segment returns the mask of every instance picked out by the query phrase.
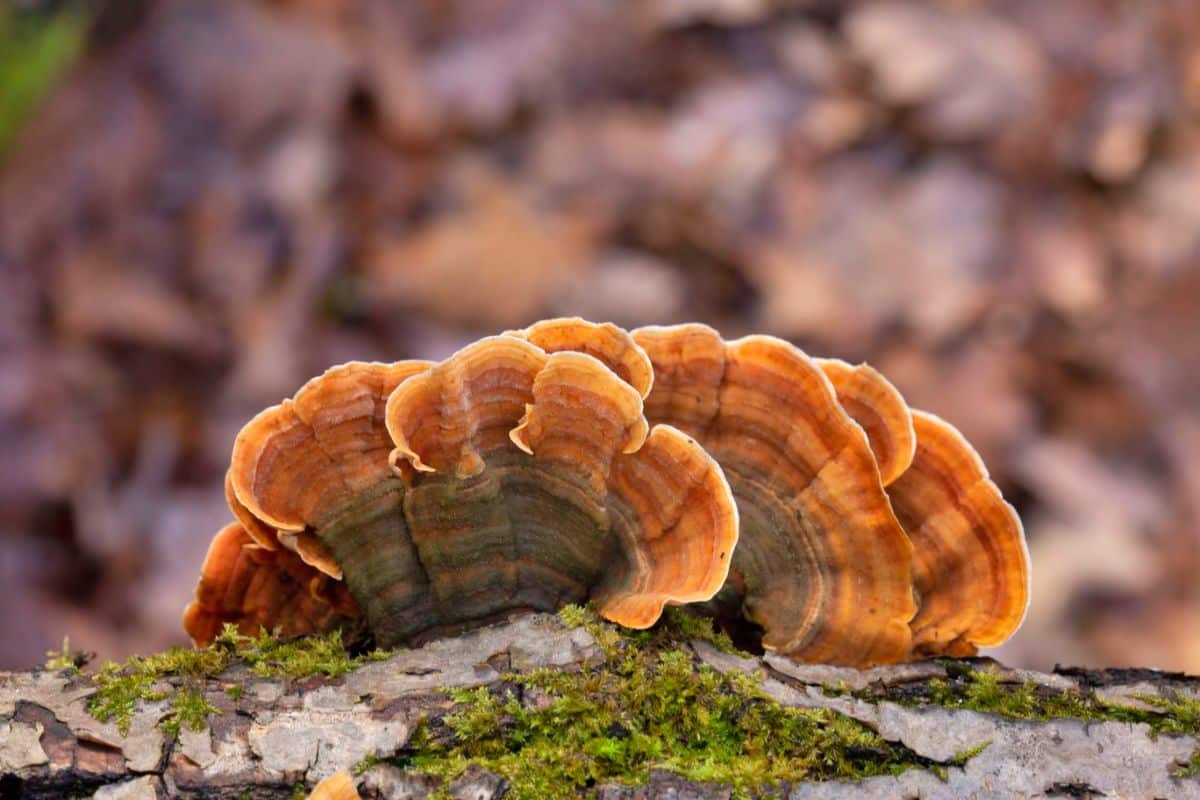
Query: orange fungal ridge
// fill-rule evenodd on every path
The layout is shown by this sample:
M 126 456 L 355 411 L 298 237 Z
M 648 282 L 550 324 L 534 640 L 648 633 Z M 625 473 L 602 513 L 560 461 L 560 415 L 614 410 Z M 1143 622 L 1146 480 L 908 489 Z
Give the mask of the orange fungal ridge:
M 978 647 L 999 645 L 1016 631 L 1023 619 L 1029 602 L 1029 558 L 1020 519 L 990 478 L 978 454 L 957 429 L 931 413 L 913 411 L 917 447 L 912 466 L 888 487 L 892 505 L 914 544 L 914 586 L 921 606 L 912 623 L 915 655 L 974 655 Z
M 361 800 L 361 796 L 357 790 L 353 777 L 346 770 L 340 770 L 321 781 L 308 796 L 306 800 Z
M 714 329 L 696 325 L 638 329 L 632 335 L 651 357 L 656 379 L 646 403 L 649 420 L 674 424 L 692 436 L 720 462 L 736 496 L 741 518 L 740 542 L 731 568 L 736 577 L 715 604 L 719 616 L 742 616 L 762 629 L 762 646 L 803 660 L 858 665 L 900 660 L 912 649 L 908 624 L 916 612 L 912 591 L 912 545 L 891 510 L 876 461 L 862 428 L 843 409 L 822 369 L 799 349 L 779 339 L 757 335 L 726 343 Z
M 881 479 L 885 486 L 895 481 L 911 464 L 915 453 L 916 441 L 911 412 L 900 393 L 884 376 L 867 364 L 851 365 L 841 359 L 813 359 L 823 371 L 833 386 L 838 401 L 850 417 L 863 428 L 877 463 Z

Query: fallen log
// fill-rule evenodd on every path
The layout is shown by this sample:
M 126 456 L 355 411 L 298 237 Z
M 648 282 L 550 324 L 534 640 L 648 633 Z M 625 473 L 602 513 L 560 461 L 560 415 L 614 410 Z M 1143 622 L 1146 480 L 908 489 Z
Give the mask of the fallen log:
M 260 654 L 217 642 L 211 673 L 158 674 L 111 669 L 99 678 L 71 669 L 0 673 L 0 798 L 302 798 L 317 782 L 342 769 L 351 772 L 363 798 L 586 796 L 601 798 L 724 798 L 759 795 L 794 798 L 1200 797 L 1200 678 L 1149 670 L 1025 672 L 984 659 L 942 660 L 860 670 L 798 664 L 782 657 L 746 655 L 678 615 L 661 632 L 630 634 L 582 614 L 530 615 L 421 647 L 344 662 L 345 672 L 313 661 L 316 675 L 272 675 Z M 764 764 L 760 783 L 752 769 Z

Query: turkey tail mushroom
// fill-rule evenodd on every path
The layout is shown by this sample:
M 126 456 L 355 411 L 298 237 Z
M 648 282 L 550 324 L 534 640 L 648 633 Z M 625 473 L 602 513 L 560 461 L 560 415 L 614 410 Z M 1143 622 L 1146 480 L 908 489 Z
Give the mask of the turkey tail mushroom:
M 520 609 L 556 610 L 564 604 L 592 600 L 607 618 L 636 628 L 653 625 L 665 603 L 709 599 L 724 583 L 737 535 L 737 509 L 719 466 L 694 442 L 665 426 L 649 432 L 640 392 L 591 355 L 569 351 L 549 354 L 532 340 L 554 344 L 554 327 L 535 326 L 524 339 L 517 335 L 490 337 L 467 347 L 442 363 L 343 364 L 308 382 L 295 397 L 256 415 L 236 438 L 226 496 L 239 522 L 218 535 L 184 626 L 198 643 L 211 639 L 222 623 L 320 630 L 331 624 L 353 624 L 360 616 L 377 644 L 389 646 L 468 628 Z M 335 587 L 357 603 L 348 619 L 315 608 L 307 624 L 276 610 L 271 598 L 286 576 Z M 595 349 L 649 389 L 649 361 L 627 334 L 614 326 L 593 326 Z
M 507 331 L 506 335 L 525 339 L 550 354 L 563 351 L 581 352 L 595 357 L 636 390 L 642 398 L 647 397 L 653 382 L 653 368 L 645 351 L 635 342 L 630 333 L 611 323 L 593 323 L 576 317 L 540 321 L 523 330 Z
M 284 636 L 318 633 L 338 627 L 351 631 L 360 627 L 361 612 L 344 585 L 303 562 L 297 555 L 286 549 L 269 550 L 258 545 L 239 523 L 231 523 L 221 530 L 210 544 L 194 599 L 184 612 L 184 629 L 198 645 L 208 644 L 218 635 L 225 623 L 232 623 L 245 635 L 255 635 L 260 629 L 277 630 Z
M 346 770 L 340 770 L 321 781 L 308 796 L 306 800 L 361 800 L 361 796 L 358 792 L 353 777 Z
M 1023 620 L 1029 602 L 1029 558 L 1020 519 L 991 480 L 981 458 L 956 428 L 932 414 L 914 410 L 912 414 L 916 436 L 916 452 L 912 464 L 888 489 L 892 505 L 914 544 L 914 583 L 919 599 L 919 610 L 912 622 L 914 655 L 974 655 L 978 647 L 999 645 L 1015 631 Z
M 399 387 L 389 400 L 386 422 L 396 444 L 392 463 L 419 469 L 404 503 L 415 542 L 432 577 L 438 607 L 461 618 L 486 617 L 515 607 L 550 609 L 591 598 L 603 616 L 629 627 L 649 627 L 659 616 L 663 603 L 708 599 L 724 582 L 737 534 L 736 510 L 718 465 L 696 444 L 668 429 L 648 434 L 640 394 L 597 359 L 580 351 L 549 354 L 529 341 L 507 335 L 482 340 Z
M 632 335 L 650 356 L 656 378 L 645 403 L 648 420 L 672 424 L 698 440 L 723 467 L 737 501 L 741 520 L 739 547 L 734 554 L 729 583 L 722 593 L 722 606 L 733 606 L 763 630 L 763 646 L 801 660 L 856 665 L 896 661 L 908 655 L 912 643 L 908 623 L 916 612 L 912 591 L 912 545 L 893 513 L 864 430 L 845 413 L 822 369 L 798 349 L 781 340 L 759 335 L 725 343 L 711 327 L 691 325 L 639 328 Z
M 978 454 L 957 429 L 932 414 L 909 408 L 893 385 L 867 364 L 852 366 L 836 359 L 816 359 L 833 384 L 840 404 L 865 430 L 878 463 L 892 506 L 914 547 L 914 584 L 920 609 L 912 622 L 914 656 L 975 654 L 978 647 L 999 645 L 1020 626 L 1028 601 L 1028 556 L 1019 518 L 991 480 Z
M 833 385 L 838 401 L 853 420 L 863 428 L 877 463 L 883 485 L 888 486 L 906 471 L 914 458 L 916 443 L 911 412 L 899 391 L 882 375 L 867 364 L 852 365 L 842 360 L 819 358 L 815 360 Z
M 961 433 L 933 415 L 910 410 L 895 387 L 870 366 L 809 357 L 783 340 L 757 335 L 726 343 L 711 327 L 695 324 L 626 330 L 566 317 L 475 342 L 441 363 L 343 364 L 310 381 L 292 398 L 255 416 L 237 436 L 226 481 L 227 501 L 237 522 L 220 531 L 210 548 L 184 627 L 198 643 L 210 641 L 227 621 L 250 633 L 261 627 L 293 634 L 360 627 L 380 645 L 390 646 L 463 630 L 522 609 L 549 610 L 589 599 L 607 619 L 636 629 L 654 624 L 666 603 L 703 602 L 725 622 L 748 621 L 761 628 L 763 646 L 801 660 L 861 666 L 937 654 L 963 655 L 1003 641 L 1019 626 L 1028 603 L 1029 561 L 1020 522 Z
M 366 613 L 369 628 L 374 626 L 363 588 L 365 577 L 386 570 L 390 580 L 386 591 L 394 607 L 408 607 L 413 614 L 431 614 L 425 573 L 408 533 L 402 507 L 404 484 L 386 463 L 392 444 L 383 422 L 387 397 L 404 379 L 430 368 L 430 362 L 406 361 L 393 364 L 352 362 L 331 368 L 302 387 L 295 397 L 262 411 L 242 429 L 235 441 L 228 481 L 233 499 L 229 502 L 239 520 L 249 515 L 274 532 L 274 547 L 294 551 L 301 560 L 333 576 L 345 575 L 347 585 Z

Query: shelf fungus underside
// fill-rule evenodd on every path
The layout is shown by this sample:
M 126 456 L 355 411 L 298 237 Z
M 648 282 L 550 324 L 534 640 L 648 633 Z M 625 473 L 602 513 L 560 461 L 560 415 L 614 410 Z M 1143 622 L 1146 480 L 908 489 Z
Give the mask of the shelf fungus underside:
M 463 630 L 520 609 L 554 610 L 567 603 L 592 601 L 607 618 L 631 627 L 647 627 L 657 620 L 665 603 L 706 600 L 723 585 L 737 536 L 737 511 L 720 467 L 698 444 L 666 425 L 649 430 L 639 393 L 593 356 L 574 352 L 548 354 L 530 341 L 506 335 L 480 340 L 441 363 L 345 364 L 311 381 L 292 399 L 261 413 L 245 427 L 235 443 L 229 483 L 234 514 L 258 524 L 253 547 L 285 552 L 313 570 L 341 579 L 362 612 L 368 632 L 379 645 L 390 646 Z M 204 572 L 210 588 L 236 577 L 211 550 Z M 188 624 L 189 633 L 199 642 L 211 637 L 212 627 Z M 187 619 L 197 620 L 205 599 L 199 592 Z M 258 543 L 265 530 L 275 541 Z

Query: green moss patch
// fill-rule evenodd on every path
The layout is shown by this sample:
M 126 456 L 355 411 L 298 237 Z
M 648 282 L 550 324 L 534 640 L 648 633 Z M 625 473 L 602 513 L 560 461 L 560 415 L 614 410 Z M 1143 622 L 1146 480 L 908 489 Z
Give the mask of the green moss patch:
M 604 663 L 577 671 L 543 670 L 507 676 L 503 685 L 450 692 L 456 708 L 448 716 L 423 723 L 398 761 L 403 768 L 444 777 L 443 788 L 471 763 L 509 778 L 511 798 L 572 798 L 588 787 L 604 782 L 645 783 L 652 768 L 668 769 L 691 780 L 729 784 L 737 797 L 747 797 L 791 781 L 834 778 L 851 779 L 902 772 L 915 767 L 945 768 L 883 738 L 865 725 L 833 711 L 788 708 L 765 696 L 757 678 L 737 672 L 723 674 L 699 662 L 682 642 L 701 637 L 728 651 L 735 651 L 727 639 L 712 632 L 708 622 L 674 609 L 651 631 L 623 632 L 598 620 L 590 611 L 571 606 L 559 614 L 567 625 L 586 626 L 605 651 Z
M 1156 694 L 1138 694 L 1134 699 L 1151 706 L 1152 710 L 1111 702 L 1098 698 L 1095 692 L 1058 690 L 1029 681 L 1008 681 L 989 669 L 974 669 L 957 662 L 947 662 L 949 678 L 945 680 L 931 680 L 923 692 L 904 691 L 901 696 L 887 698 L 909 705 L 933 704 L 1028 720 L 1059 720 L 1063 718 L 1101 722 L 1124 722 L 1149 726 L 1154 737 L 1160 734 L 1182 734 L 1200 736 L 1200 701 L 1175 693 L 1162 698 Z M 1178 778 L 1200 777 L 1200 747 L 1192 757 L 1172 770 L 1171 775 Z M 888 691 L 866 693 L 872 699 L 887 697 Z
M 227 625 L 219 637 L 208 647 L 195 649 L 175 647 L 165 652 L 145 657 L 133 656 L 121 665 L 107 661 L 92 678 L 98 690 L 88 701 L 88 711 L 100 721 L 114 721 L 123 735 L 127 734 L 138 701 L 170 700 L 170 712 L 161 723 L 165 733 L 176 735 L 181 727 L 202 730 L 208 716 L 217 710 L 205 699 L 203 681 L 220 675 L 235 664 L 245 665 L 253 674 L 264 678 L 277 677 L 296 679 L 319 675 L 329 677 L 339 676 L 368 661 L 386 658 L 390 653 L 378 651 L 363 655 L 352 655 L 343 644 L 340 630 L 323 636 L 283 639 L 262 631 L 257 637 L 241 636 L 233 626 Z M 240 697 L 243 688 L 235 683 L 223 688 L 234 699 Z M 67 666 L 56 659 L 46 665 L 51 668 Z
M 946 659 L 940 661 L 947 670 L 947 678 L 896 686 L 880 686 L 869 690 L 849 693 L 861 699 L 875 702 L 886 700 L 909 706 L 935 705 L 1028 720 L 1074 719 L 1084 721 L 1109 721 L 1148 725 L 1152 736 L 1178 734 L 1200 737 L 1200 702 L 1178 693 L 1160 695 L 1136 695 L 1135 699 L 1152 708 L 1148 709 L 1103 700 L 1090 689 L 1065 690 L 1044 686 L 1032 681 L 1008 680 L 992 669 L 977 669 L 969 662 Z M 1179 765 L 1172 773 L 1177 778 L 1200 777 L 1200 748 L 1188 761 Z
M 988 746 L 986 741 L 943 763 L 927 759 L 832 710 L 787 708 L 765 694 L 756 675 L 719 672 L 698 659 L 686 643 L 700 638 L 724 652 L 744 655 L 706 619 L 672 607 L 657 626 L 647 631 L 627 631 L 604 622 L 588 609 L 569 605 L 558 616 L 569 627 L 585 627 L 597 641 L 603 658 L 576 670 L 545 669 L 506 675 L 500 684 L 448 692 L 454 707 L 423 720 L 406 748 L 392 759 L 367 759 L 356 768 L 360 772 L 382 761 L 443 778 L 441 791 L 471 763 L 507 777 L 512 798 L 570 798 L 599 783 L 644 784 L 653 769 L 666 769 L 695 781 L 728 784 L 739 799 L 777 791 L 780 785 L 804 780 L 859 779 L 922 767 L 944 778 L 950 766 L 961 766 Z M 161 725 L 170 736 L 185 728 L 201 729 L 216 710 L 206 697 L 206 689 L 220 689 L 237 700 L 246 674 L 269 678 L 335 677 L 391 653 L 354 654 L 345 647 L 340 634 L 284 640 L 265 633 L 249 638 L 229 626 L 211 646 L 198 649 L 175 648 L 159 654 L 104 665 L 93 677 L 97 689 L 87 705 L 92 714 L 127 733 L 138 701 L 169 701 L 169 710 Z M 912 706 L 936 705 L 1031 720 L 1065 718 L 1147 724 L 1154 734 L 1200 734 L 1200 703 L 1182 695 L 1138 697 L 1150 709 L 1105 702 L 1089 690 L 1066 691 L 1006 678 L 969 662 L 946 661 L 947 678 L 854 692 L 842 687 L 830 691 L 876 702 L 886 700 Z M 1200 775 L 1199 752 L 1174 772 L 1180 778 Z M 76 667 L 65 642 L 62 654 L 52 654 L 55 668 Z
M 216 711 L 203 697 L 200 680 L 220 673 L 229 664 L 229 653 L 215 647 L 192 650 L 176 647 L 165 652 L 145 657 L 133 656 L 122 665 L 107 661 L 93 678 L 98 690 L 88 701 L 88 711 L 99 721 L 114 721 L 122 734 L 127 735 L 137 701 L 155 701 L 170 699 L 171 710 L 162 723 L 164 730 L 173 735 L 184 725 L 192 729 L 202 728 L 207 715 Z M 170 676 L 185 679 L 178 689 L 162 681 Z
M 1200 702 L 1179 694 L 1168 696 L 1138 695 L 1136 699 L 1154 708 L 1150 710 L 1106 701 L 1087 690 L 1065 690 L 1044 686 L 1032 681 L 1007 680 L 999 673 L 989 669 L 976 669 L 968 664 L 949 660 L 945 664 L 948 674 L 946 679 L 933 679 L 925 683 L 873 689 L 854 693 L 858 698 L 872 701 L 887 700 L 910 706 L 936 705 L 999 715 L 1012 718 L 1043 721 L 1066 718 L 1088 721 L 1115 721 L 1148 725 L 1154 734 L 1181 734 L 1200 735 Z
M 1179 764 L 1171 773 L 1173 777 L 1182 779 L 1193 778 L 1200 776 L 1200 749 L 1197 749 L 1193 754 L 1188 761 Z
M 1111 721 L 1148 725 L 1152 736 L 1163 734 L 1182 734 L 1200 737 L 1200 701 L 1177 693 L 1166 696 L 1138 695 L 1134 698 L 1153 709 L 1138 708 L 1101 699 L 1089 690 L 1059 690 L 1032 682 L 1006 680 L 994 670 L 978 670 L 961 662 L 946 659 L 947 680 L 934 679 L 924 684 L 879 688 L 854 694 L 862 699 L 876 701 L 884 699 L 910 706 L 936 705 L 1029 720 L 1076 719 L 1086 721 Z M 1200 776 L 1200 748 L 1186 762 L 1179 764 L 1172 774 L 1175 778 L 1192 778 Z

